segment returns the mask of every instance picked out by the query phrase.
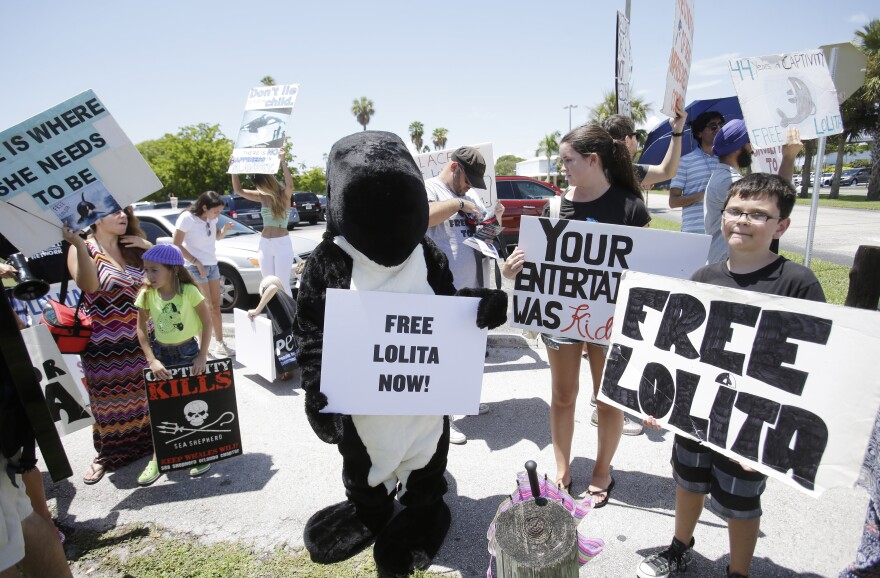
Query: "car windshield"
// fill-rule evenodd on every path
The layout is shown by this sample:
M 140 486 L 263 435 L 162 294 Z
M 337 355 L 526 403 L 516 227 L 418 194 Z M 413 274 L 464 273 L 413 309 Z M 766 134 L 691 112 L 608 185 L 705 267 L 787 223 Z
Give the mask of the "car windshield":
M 845 175 L 852 175 L 858 172 L 859 169 L 847 169 L 843 171 L 844 176 Z

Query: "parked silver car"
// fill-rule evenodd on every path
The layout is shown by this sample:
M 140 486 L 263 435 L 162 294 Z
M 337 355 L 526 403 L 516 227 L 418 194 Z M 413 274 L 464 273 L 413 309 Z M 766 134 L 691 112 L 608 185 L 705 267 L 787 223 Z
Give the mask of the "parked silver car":
M 257 295 L 262 276 L 259 267 L 258 255 L 260 235 L 257 231 L 221 214 L 219 218 L 218 227 L 223 227 L 228 221 L 234 225 L 223 239 L 217 242 L 216 249 L 221 278 L 221 310 L 225 313 L 231 312 L 233 308 L 241 308 L 245 306 L 247 295 Z M 176 220 L 182 211 L 178 209 L 154 209 L 140 210 L 136 209 L 135 213 L 149 240 L 155 244 L 160 237 L 173 237 Z M 290 279 L 291 288 L 295 292 L 298 287 L 299 277 L 296 273 L 296 265 L 308 258 L 317 245 L 316 241 L 289 233 L 289 237 L 293 246 L 294 266 Z

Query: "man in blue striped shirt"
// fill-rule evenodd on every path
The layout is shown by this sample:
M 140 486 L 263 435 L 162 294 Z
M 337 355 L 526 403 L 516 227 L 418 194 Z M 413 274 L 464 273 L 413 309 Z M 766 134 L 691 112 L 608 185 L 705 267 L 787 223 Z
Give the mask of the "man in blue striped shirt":
M 703 201 L 709 176 L 719 164 L 717 157 L 712 154 L 712 146 L 715 135 L 724 123 L 723 115 L 716 111 L 708 111 L 698 115 L 691 125 L 691 134 L 700 146 L 681 158 L 677 173 L 670 184 L 669 205 L 672 209 L 682 207 L 682 232 L 697 233 L 704 233 Z

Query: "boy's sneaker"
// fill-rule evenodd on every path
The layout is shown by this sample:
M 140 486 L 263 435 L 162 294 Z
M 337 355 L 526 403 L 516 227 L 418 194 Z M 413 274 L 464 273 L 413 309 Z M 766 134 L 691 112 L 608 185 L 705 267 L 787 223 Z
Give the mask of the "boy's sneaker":
M 624 416 L 624 423 L 622 433 L 624 435 L 633 436 L 640 435 L 644 429 L 642 425 L 629 419 L 627 416 Z M 592 426 L 597 427 L 599 422 L 598 415 L 598 410 L 593 410 L 590 422 Z
M 190 469 L 189 473 L 190 477 L 198 477 L 206 473 L 211 467 L 211 463 L 207 464 L 203 464 L 199 466 L 196 466 Z
M 465 444 L 467 441 L 467 436 L 456 427 L 451 415 L 450 418 L 450 434 L 449 443 L 459 445 Z
M 692 560 L 692 549 L 695 542 L 693 538 L 690 541 L 690 546 L 686 545 L 674 537 L 671 544 L 667 549 L 644 558 L 637 568 L 637 576 L 640 578 L 664 578 L 674 573 L 687 571 L 687 567 Z
M 217 358 L 230 357 L 235 355 L 235 351 L 226 344 L 225 341 L 220 341 L 214 343 L 210 350 L 211 355 Z

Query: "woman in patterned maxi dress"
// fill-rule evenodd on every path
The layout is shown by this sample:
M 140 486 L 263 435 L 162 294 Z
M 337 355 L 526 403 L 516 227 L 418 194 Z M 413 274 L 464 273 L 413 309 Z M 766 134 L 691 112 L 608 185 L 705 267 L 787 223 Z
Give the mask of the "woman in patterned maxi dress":
M 136 335 L 137 313 L 133 303 L 143 282 L 142 253 L 151 245 L 145 238 L 131 209 L 127 208 L 103 218 L 92 226 L 92 237 L 86 242 L 73 231 L 65 227 L 64 238 L 72 244 L 68 260 L 68 267 L 77 285 L 85 294 L 84 301 L 92 321 L 93 333 L 85 352 L 81 355 L 92 412 L 96 422 L 93 428 L 93 440 L 97 455 L 83 479 L 88 485 L 99 481 L 107 470 L 114 470 L 152 452 L 152 440 L 143 371 L 147 364 Z

